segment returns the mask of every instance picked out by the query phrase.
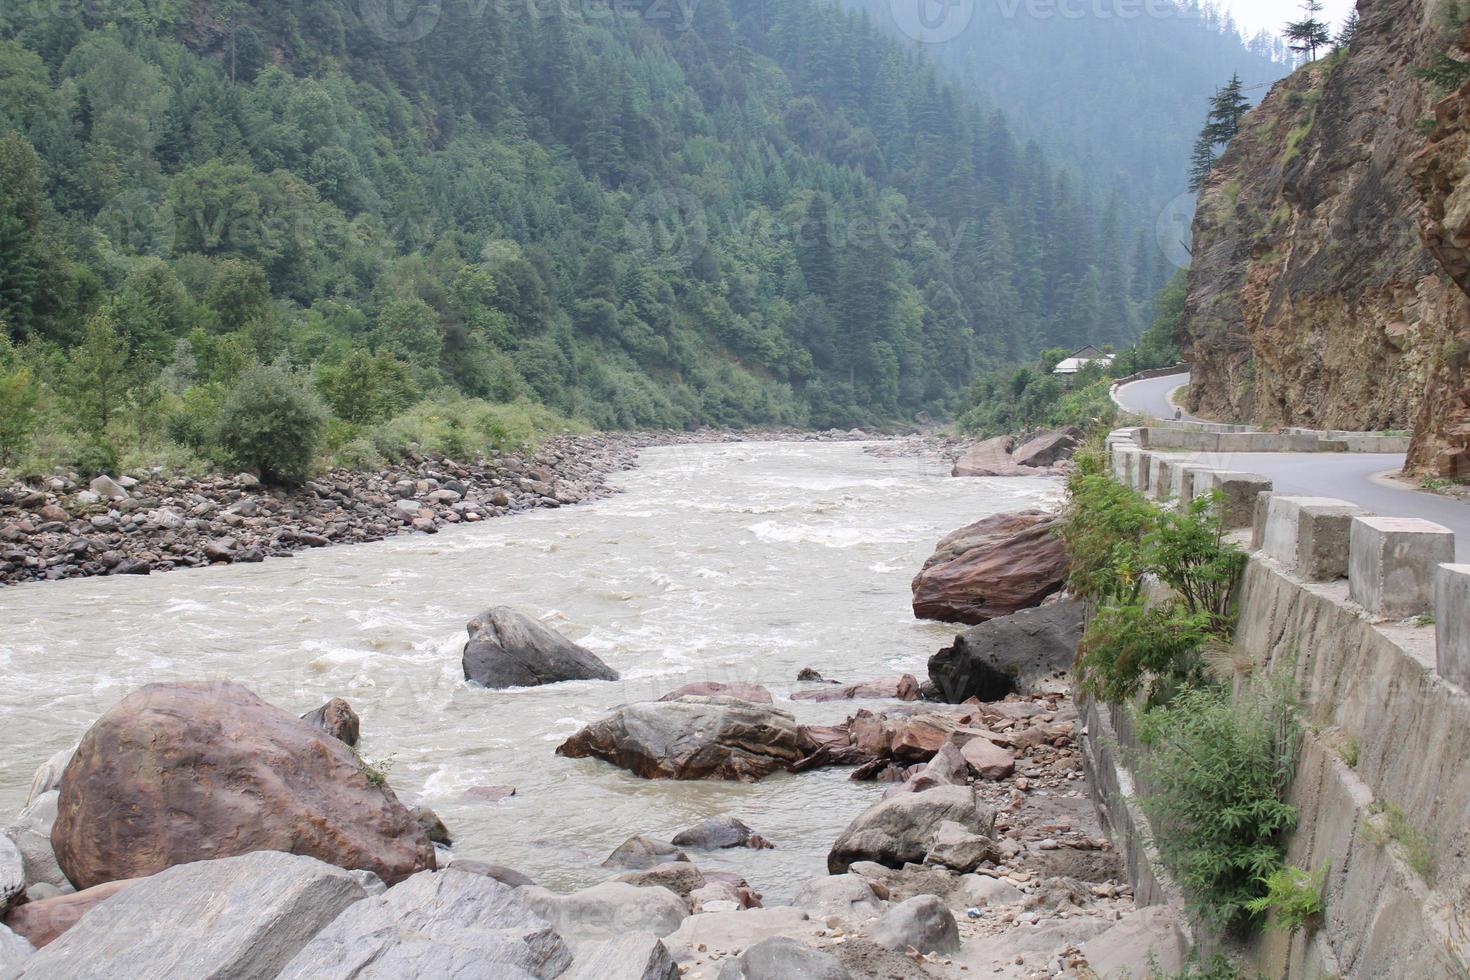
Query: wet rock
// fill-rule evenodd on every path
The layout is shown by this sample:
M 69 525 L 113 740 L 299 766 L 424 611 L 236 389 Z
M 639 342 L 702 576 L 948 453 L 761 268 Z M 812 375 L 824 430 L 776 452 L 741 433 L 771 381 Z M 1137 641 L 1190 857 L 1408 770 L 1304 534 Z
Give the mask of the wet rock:
M 857 921 L 878 914 L 883 908 L 882 900 L 869 880 L 855 874 L 837 874 L 805 881 L 799 888 L 794 899 L 794 905 L 819 918 L 831 915 L 838 915 Z
M 520 892 L 534 911 L 550 922 L 557 933 L 579 950 L 586 944 L 618 938 L 632 932 L 647 932 L 662 938 L 675 932 L 688 914 L 688 902 L 666 889 L 657 887 L 643 888 L 623 882 L 609 881 L 566 895 L 559 895 L 539 887 L 522 888 Z
M 705 681 L 687 684 L 659 698 L 660 701 L 674 701 L 686 696 L 719 696 L 730 697 L 758 704 L 773 704 L 774 700 L 769 690 L 760 685 L 754 684 Z
M 563 980 L 678 980 L 680 973 L 666 946 L 659 938 L 650 933 L 636 933 L 588 946 L 577 957 L 569 973 L 563 975 Z
M 664 842 L 642 835 L 636 835 L 621 843 L 602 863 L 602 867 L 635 870 L 647 869 L 667 862 L 685 862 L 689 860 L 686 854 L 673 844 Z
M 535 886 L 534 880 L 518 871 L 501 865 L 472 860 L 456 859 L 450 863 L 448 870 L 458 871 L 471 874 L 476 874 L 496 880 L 515 888 Z
M 724 961 L 715 980 L 852 980 L 851 975 L 836 957 L 791 938 L 778 936 L 762 940 L 744 951 L 739 957 Z
M 1042 693 L 1045 682 L 1065 674 L 1072 666 L 1085 624 L 1082 604 L 1069 600 L 1056 602 L 977 625 L 958 635 L 952 645 L 931 656 L 928 665 L 929 677 L 944 701 L 957 704 L 974 697 L 983 702 L 1001 701 L 1009 695 Z
M 350 873 L 308 857 L 264 850 L 242 856 L 175 866 L 131 885 L 97 906 L 27 962 L 22 978 L 103 977 L 148 977 L 152 980 L 182 980 L 273 977 L 319 931 L 366 894 Z M 228 914 L 202 914 L 201 897 L 208 896 L 209 908 L 228 909 Z
M 517 789 L 513 786 L 475 786 L 467 790 L 463 795 L 463 800 L 471 802 L 498 803 L 517 795 Z
M 15 826 L 10 829 L 9 836 L 22 855 L 27 885 L 46 884 L 70 890 L 71 885 L 58 864 L 50 836 L 56 820 L 60 791 L 51 790 L 36 797 L 23 809 Z
M 509 607 L 497 607 L 472 619 L 467 626 L 470 638 L 463 650 L 463 666 L 466 679 L 472 683 L 489 688 L 529 687 L 574 680 L 617 680 L 620 676 L 592 653 Z
M 302 719 L 349 746 L 355 746 L 359 743 L 360 729 L 360 718 L 347 702 L 341 698 L 333 698 L 322 706 L 302 716 Z
M 152 565 L 148 560 L 132 558 L 124 558 L 111 567 L 110 575 L 149 575 L 152 571 Z
M 82 889 L 108 881 L 152 875 L 170 866 L 255 851 L 284 851 L 309 855 L 342 867 L 368 869 L 391 883 L 434 865 L 433 845 L 389 787 L 363 765 L 350 748 L 306 722 L 267 704 L 243 687 L 231 683 L 151 684 L 118 703 L 89 729 L 64 773 L 52 840 L 60 866 L 73 883 Z
M 628 871 L 616 876 L 613 880 L 630 884 L 643 888 L 654 887 L 662 887 L 687 900 L 694 891 L 706 886 L 707 881 L 705 877 L 695 865 L 686 861 L 660 864 L 645 870 Z
M 819 702 L 829 702 L 859 699 L 895 699 L 903 701 L 917 701 L 920 696 L 920 684 L 911 674 L 898 677 L 881 679 L 815 690 L 794 692 L 791 696 L 792 700 L 803 700 Z
M 353 904 L 308 942 L 281 971 L 279 980 L 395 980 L 406 977 L 531 977 L 546 980 L 559 976 L 572 962 L 572 953 L 564 941 L 522 898 L 522 893 L 493 879 L 457 871 L 423 872 L 382 894 Z
M 754 782 L 801 759 L 796 720 L 784 711 L 731 698 L 687 697 L 671 702 L 646 702 L 621 707 L 607 718 L 586 727 L 556 749 L 557 754 L 574 758 L 595 757 L 604 759 L 645 778 L 692 779 L 720 779 Z
M 914 614 L 918 618 L 970 624 L 978 624 L 1036 606 L 1063 587 L 1067 570 L 1066 548 L 1054 533 L 1057 517 L 1040 511 L 993 515 L 961 529 L 943 539 L 912 584 Z
M 453 842 L 450 832 L 438 814 L 430 808 L 419 806 L 412 811 L 416 823 L 421 827 L 432 843 L 448 847 L 452 846 Z
M 33 954 L 34 950 L 30 943 L 4 926 L 0 924 L 0 975 L 10 976 L 22 966 Z
M 962 747 L 961 752 L 966 762 L 978 778 L 986 780 L 997 780 L 1006 778 L 1014 772 L 1015 758 L 1012 753 L 984 738 L 973 738 Z
M 994 837 L 995 812 L 982 803 L 970 787 L 944 786 L 918 793 L 902 794 L 877 804 L 855 818 L 834 843 L 828 857 L 828 870 L 832 875 L 845 873 L 853 862 L 868 861 L 896 868 L 908 863 L 922 863 L 935 833 L 943 822 L 952 821 L 977 834 Z
M 671 841 L 673 845 L 702 850 L 710 850 L 736 848 L 770 849 L 775 846 L 753 831 L 740 820 L 727 816 L 711 817 L 693 827 L 676 834 Z
M 951 473 L 955 477 L 1005 477 L 1035 474 L 1024 469 L 1015 462 L 1011 454 L 1015 444 L 1014 436 L 1000 436 L 976 444 L 964 452 L 955 463 Z
M 882 947 L 901 952 L 911 948 L 921 953 L 952 953 L 959 949 L 960 943 L 957 923 L 952 914 L 940 899 L 931 895 L 920 895 L 902 902 L 888 911 L 871 930 L 872 939 Z
M 1039 468 L 1051 467 L 1072 458 L 1082 441 L 1083 433 L 1074 427 L 1063 430 L 1038 433 L 1016 447 L 1012 453 L 1012 461 L 1021 466 Z
M 961 873 L 971 872 L 985 863 L 994 861 L 997 856 L 996 843 L 990 836 L 973 833 L 965 827 L 952 821 L 943 821 L 936 830 L 924 860 L 924 864 L 942 866 Z
M 44 948 L 70 928 L 93 908 L 113 895 L 143 879 L 127 879 L 100 885 L 75 893 L 55 896 L 17 906 L 6 915 L 4 923 L 36 948 Z
M 829 683 L 836 683 L 827 681 L 818 671 L 811 667 L 807 667 L 800 670 L 797 675 L 797 681 L 802 682 Z

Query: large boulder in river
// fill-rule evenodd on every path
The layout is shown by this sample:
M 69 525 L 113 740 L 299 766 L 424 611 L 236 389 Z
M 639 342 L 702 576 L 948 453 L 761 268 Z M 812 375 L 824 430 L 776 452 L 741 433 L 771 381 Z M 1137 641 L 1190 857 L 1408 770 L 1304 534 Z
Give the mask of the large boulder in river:
M 293 956 L 343 911 L 367 896 L 356 875 L 310 858 L 266 851 L 225 859 L 177 866 L 132 885 L 93 908 L 73 926 L 28 961 L 19 976 L 31 980 L 55 978 L 149 977 L 155 980 L 193 980 L 204 977 L 238 980 L 275 977 Z
M 296 953 L 279 975 L 280 980 L 389 980 L 417 977 L 484 977 L 549 980 L 562 974 L 572 963 L 572 951 L 545 919 L 533 911 L 518 890 L 493 879 L 460 871 L 422 872 L 390 890 L 351 906 Z
M 944 822 L 952 821 L 981 836 L 994 837 L 995 812 L 980 801 L 970 786 L 942 786 L 921 792 L 897 795 L 870 808 L 854 819 L 834 843 L 828 855 L 828 871 L 834 875 L 845 874 L 853 863 L 868 861 L 895 868 L 923 862 L 936 833 Z
M 974 445 L 959 457 L 952 470 L 952 477 L 997 477 L 1035 475 L 1034 471 L 1022 468 L 1012 459 L 1011 452 L 1015 445 L 1015 439 L 1010 436 L 1000 436 Z
M 1082 604 L 1068 600 L 1049 604 L 979 624 L 959 634 L 952 645 L 933 655 L 928 662 L 929 678 L 945 702 L 958 704 L 975 697 L 984 702 L 1002 701 L 1012 693 L 1027 694 L 1039 693 L 1042 683 L 1071 669 L 1084 627 Z
M 463 650 L 463 667 L 466 680 L 484 687 L 495 689 L 537 686 L 573 680 L 618 680 L 620 675 L 592 653 L 528 617 L 508 607 L 498 607 L 473 618 L 467 625 L 469 639 Z
M 912 583 L 914 615 L 918 618 L 975 625 L 1033 607 L 1063 587 L 1067 571 L 1067 557 L 1063 542 L 1054 534 L 1058 517 L 1035 509 L 1021 512 L 994 515 L 957 530 L 939 541 L 935 552 Z
M 582 729 L 556 749 L 558 755 L 575 758 L 598 757 L 648 779 L 718 779 L 754 782 L 797 761 L 803 756 L 795 718 L 787 712 L 734 698 L 691 696 L 668 702 L 643 702 L 619 707 L 613 714 Z
M 1072 457 L 1081 443 L 1083 436 L 1082 432 L 1074 427 L 1059 431 L 1051 431 L 1038 433 L 1016 447 L 1012 454 L 1013 461 L 1023 467 L 1042 468 L 1051 467 Z
M 52 841 L 61 869 L 80 890 L 113 880 L 149 876 L 175 865 L 260 851 L 279 851 L 307 855 L 343 868 L 370 870 L 391 883 L 434 865 L 434 845 L 378 773 L 368 769 L 348 746 L 312 725 L 268 704 L 242 686 L 230 683 L 151 684 L 132 694 L 102 716 L 86 734 L 64 773 Z

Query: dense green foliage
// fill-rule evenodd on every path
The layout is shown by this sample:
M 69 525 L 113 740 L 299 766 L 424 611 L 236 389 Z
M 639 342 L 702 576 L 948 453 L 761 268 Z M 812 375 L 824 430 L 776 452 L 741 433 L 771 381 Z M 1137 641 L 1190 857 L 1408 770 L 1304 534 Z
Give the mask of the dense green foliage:
M 698 5 L 422 4 L 400 25 L 377 4 L 102 0 L 72 9 L 20 2 L 0 9 L 0 316 L 41 401 L 32 448 L 37 460 L 164 450 L 163 442 L 218 456 L 193 409 L 206 409 L 254 363 L 304 373 L 332 411 L 326 448 L 341 449 L 428 396 L 543 405 L 604 427 L 782 423 L 838 426 L 952 412 L 977 368 L 1115 332 L 1134 278 L 1113 217 L 1034 146 L 1018 146 L 999 115 L 972 102 L 878 28 L 816 0 L 703 0 Z
M 1258 879 L 1267 893 L 1245 903 L 1246 910 L 1254 916 L 1269 916 L 1272 927 L 1293 934 L 1317 922 L 1325 910 L 1323 899 L 1326 871 L 1326 866 L 1313 873 L 1293 866 L 1281 866 L 1271 873 Z
M 300 382 L 279 368 L 255 366 L 246 370 L 225 394 L 217 412 L 215 442 L 229 461 L 240 467 L 258 472 L 264 481 L 297 485 L 307 479 L 320 447 L 325 423 L 325 411 L 316 396 Z
M 1162 861 L 1189 897 L 1194 912 L 1204 921 L 1219 928 L 1242 927 L 1251 921 L 1250 903 L 1267 894 L 1265 882 L 1283 866 L 1285 834 L 1295 826 L 1298 811 L 1283 799 L 1296 762 L 1299 739 L 1295 708 L 1279 684 L 1257 683 L 1237 699 L 1214 687 L 1181 691 L 1169 704 L 1153 708 L 1140 717 L 1139 736 L 1145 750 L 1138 753 L 1137 764 L 1144 789 L 1142 799 Z

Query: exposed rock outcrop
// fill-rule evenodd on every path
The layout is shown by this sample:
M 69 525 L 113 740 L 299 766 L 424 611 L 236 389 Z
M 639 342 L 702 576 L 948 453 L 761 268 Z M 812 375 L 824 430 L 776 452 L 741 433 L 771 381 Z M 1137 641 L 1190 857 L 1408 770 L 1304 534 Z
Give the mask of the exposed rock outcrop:
M 391 883 L 434 865 L 434 849 L 426 834 L 381 778 L 373 776 L 348 746 L 309 723 L 271 706 L 240 685 L 228 683 L 176 683 L 145 686 L 108 711 L 89 729 L 64 773 L 52 840 L 60 866 L 77 888 L 156 874 L 169 866 L 259 851 L 281 851 L 308 855 L 341 867 L 370 870 Z
M 795 717 L 783 711 L 733 698 L 691 696 L 668 702 L 644 702 L 621 707 L 608 717 L 585 727 L 557 748 L 557 754 L 574 758 L 599 757 L 649 779 L 720 779 L 754 782 L 797 761 L 802 756 Z
M 1063 587 L 1068 564 L 1064 545 L 1054 532 L 1057 516 L 1036 510 L 990 516 L 960 529 L 943 538 L 912 583 L 914 615 L 918 618 L 975 625 L 1037 605 Z
M 983 702 L 999 701 L 1013 693 L 1039 693 L 1042 684 L 1070 670 L 1083 629 L 1083 608 L 1075 601 L 1060 601 L 993 620 L 968 629 L 957 636 L 954 643 L 932 656 L 928 664 L 929 678 L 944 701 L 957 704 L 974 697 Z
M 498 607 L 474 617 L 466 626 L 470 637 L 463 650 L 463 666 L 466 679 L 474 684 L 493 689 L 537 686 L 573 680 L 617 680 L 620 676 L 594 654 L 510 607 Z

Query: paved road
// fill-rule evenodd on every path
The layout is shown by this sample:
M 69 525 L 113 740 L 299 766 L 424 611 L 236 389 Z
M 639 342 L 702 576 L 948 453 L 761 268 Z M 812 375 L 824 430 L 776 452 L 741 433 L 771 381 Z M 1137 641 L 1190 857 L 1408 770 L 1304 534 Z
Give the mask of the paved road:
M 1126 411 L 1151 418 L 1172 419 L 1175 415 L 1175 407 L 1169 399 L 1169 394 L 1190 382 L 1190 376 L 1187 372 L 1163 377 L 1133 382 L 1117 387 L 1113 393 L 1114 401 Z M 1185 414 L 1184 418 L 1194 420 L 1192 416 Z

